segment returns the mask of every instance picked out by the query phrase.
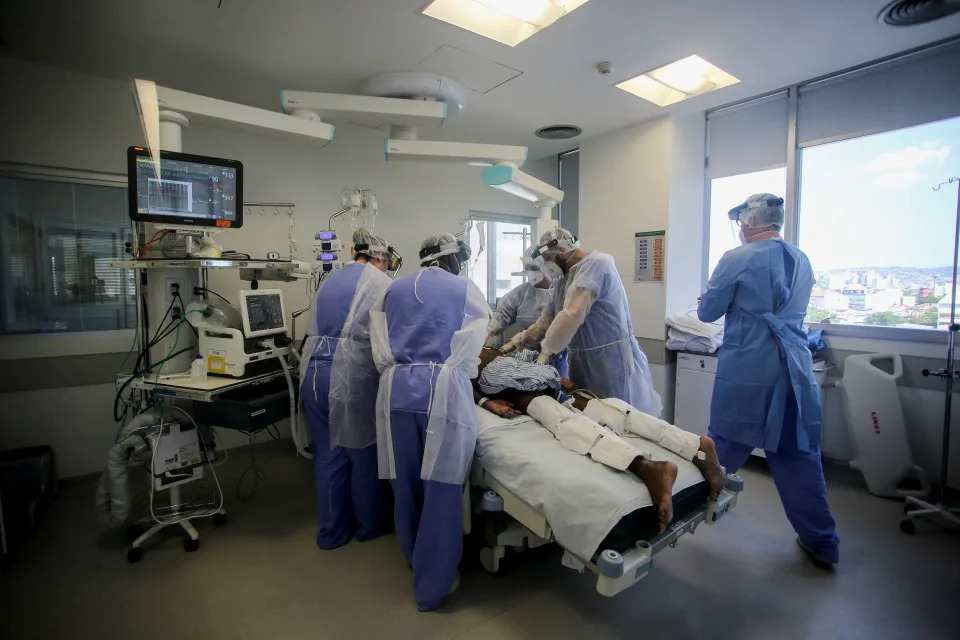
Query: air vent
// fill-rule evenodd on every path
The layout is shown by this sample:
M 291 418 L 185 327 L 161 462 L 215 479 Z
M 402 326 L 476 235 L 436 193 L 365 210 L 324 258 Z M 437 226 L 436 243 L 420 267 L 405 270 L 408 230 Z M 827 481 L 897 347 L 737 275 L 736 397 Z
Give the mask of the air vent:
M 535 133 L 536 136 L 543 139 L 560 140 L 574 138 L 582 133 L 582 128 L 572 125 L 553 125 L 538 129 Z
M 897 27 L 903 27 L 917 25 L 937 20 L 960 11 L 960 0 L 898 0 L 886 6 L 878 15 L 878 21 L 882 24 Z

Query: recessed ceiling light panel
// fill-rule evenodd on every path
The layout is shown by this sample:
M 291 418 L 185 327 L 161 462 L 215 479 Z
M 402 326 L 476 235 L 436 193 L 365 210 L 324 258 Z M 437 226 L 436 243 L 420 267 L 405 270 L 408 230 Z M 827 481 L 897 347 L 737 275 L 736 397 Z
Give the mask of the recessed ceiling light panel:
M 589 0 L 434 0 L 421 12 L 426 15 L 510 46 L 515 46 L 580 6 Z
M 692 55 L 678 61 L 640 75 L 615 85 L 619 88 L 662 107 L 718 89 L 738 83 L 739 79 L 722 70 L 698 56 Z

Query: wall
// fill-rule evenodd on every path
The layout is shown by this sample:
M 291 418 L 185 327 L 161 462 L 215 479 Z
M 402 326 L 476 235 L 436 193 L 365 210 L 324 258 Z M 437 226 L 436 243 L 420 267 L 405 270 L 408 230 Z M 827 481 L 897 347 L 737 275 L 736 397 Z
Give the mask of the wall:
M 183 151 L 241 159 L 245 166 L 245 200 L 296 203 L 294 231 L 301 257 L 309 259 L 312 234 L 327 227 L 328 217 L 339 209 L 342 188 L 358 186 L 375 190 L 381 208 L 376 230 L 388 237 L 406 259 L 403 274 L 416 270 L 419 244 L 428 233 L 457 230 L 471 209 L 531 217 L 537 213 L 528 203 L 482 184 L 479 167 L 383 161 L 382 132 L 338 125 L 334 142 L 322 149 L 306 141 L 290 141 L 194 126 L 183 132 Z M 0 121 L 5 125 L 0 140 L 0 161 L 125 174 L 125 148 L 144 142 L 128 84 L 8 59 L 0 59 Z M 111 417 L 113 395 L 111 383 L 63 389 L 0 394 L 4 417 L 0 430 L 0 449 L 50 443 L 56 451 L 62 477 L 99 471 L 117 428 Z M 287 254 L 287 212 L 257 211 L 246 220 L 243 229 L 220 233 L 217 240 L 226 247 L 261 256 L 272 249 Z M 234 272 L 215 272 L 209 286 L 234 299 L 238 289 L 246 287 Z M 289 310 L 306 307 L 308 299 L 303 283 L 281 284 Z M 556 184 L 556 159 L 528 163 L 525 170 Z M 76 337 L 67 348 L 72 352 L 103 352 L 103 342 Z M 129 332 L 116 341 L 114 350 L 123 353 L 131 343 Z M 227 436 L 231 445 L 243 441 Z
M 627 292 L 635 336 L 663 341 L 666 292 L 664 283 L 633 283 L 634 232 L 667 229 L 669 222 L 669 198 L 671 123 L 668 118 L 661 118 L 584 141 L 580 153 L 580 239 L 585 248 L 603 251 L 614 257 Z

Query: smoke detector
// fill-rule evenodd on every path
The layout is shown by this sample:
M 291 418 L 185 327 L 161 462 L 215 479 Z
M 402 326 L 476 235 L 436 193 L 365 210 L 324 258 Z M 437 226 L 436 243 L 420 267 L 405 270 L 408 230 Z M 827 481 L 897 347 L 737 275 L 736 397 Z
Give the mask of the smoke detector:
M 583 133 L 581 128 L 573 125 L 552 125 L 538 129 L 535 133 L 536 137 L 552 140 L 561 140 L 573 138 Z
M 896 27 L 907 27 L 931 22 L 945 17 L 960 11 L 960 0 L 897 0 L 884 7 L 878 15 L 878 22 L 884 25 Z

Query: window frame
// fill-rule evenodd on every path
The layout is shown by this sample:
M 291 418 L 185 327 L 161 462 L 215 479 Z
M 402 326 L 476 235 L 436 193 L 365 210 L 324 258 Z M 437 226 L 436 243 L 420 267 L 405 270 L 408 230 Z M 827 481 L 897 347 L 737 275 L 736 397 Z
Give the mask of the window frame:
M 535 241 L 533 237 L 534 229 L 534 219 L 526 217 L 514 215 L 477 211 L 470 211 L 469 220 L 474 222 L 479 221 L 487 223 L 504 223 L 522 225 L 530 227 L 530 239 L 531 245 Z M 497 300 L 494 296 L 496 291 L 496 261 L 487 259 L 487 290 L 483 292 L 488 304 L 492 309 L 496 308 Z M 488 255 L 495 255 L 496 245 L 496 239 L 491 226 L 488 225 L 485 230 L 487 235 L 485 249 Z
M 0 335 L 0 361 L 47 357 L 90 355 L 106 353 L 123 353 L 132 347 L 136 329 L 109 329 L 100 331 L 44 332 Z M 0 177 L 64 183 L 128 188 L 127 175 L 46 166 L 4 162 L 0 162 Z
M 858 131 L 832 136 L 827 139 L 811 141 L 802 145 L 798 143 L 799 96 L 804 89 L 813 85 L 841 81 L 875 71 L 880 66 L 901 61 L 952 44 L 960 39 L 955 37 L 933 43 L 861 65 L 792 85 L 751 98 L 708 110 L 705 115 L 703 228 L 701 255 L 702 272 L 701 283 L 704 291 L 709 280 L 711 180 L 709 161 L 711 114 L 733 109 L 737 109 L 786 91 L 788 101 L 787 124 L 787 171 L 783 238 L 792 244 L 797 244 L 801 203 L 802 155 L 803 150 L 821 145 L 870 136 L 897 129 Z M 827 335 L 924 343 L 947 343 L 947 332 L 895 327 L 823 323 L 806 323 L 808 330 L 823 330 Z M 754 169 L 758 171 L 775 167 L 769 166 Z M 933 120 L 922 124 L 929 124 L 940 120 Z

